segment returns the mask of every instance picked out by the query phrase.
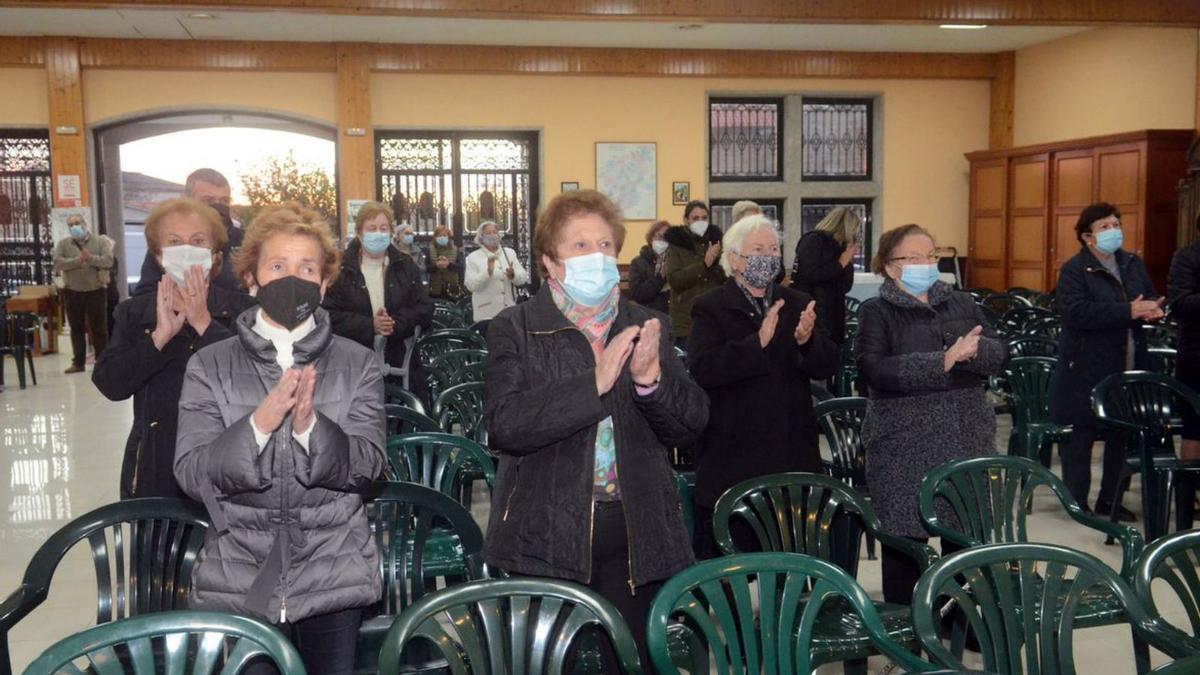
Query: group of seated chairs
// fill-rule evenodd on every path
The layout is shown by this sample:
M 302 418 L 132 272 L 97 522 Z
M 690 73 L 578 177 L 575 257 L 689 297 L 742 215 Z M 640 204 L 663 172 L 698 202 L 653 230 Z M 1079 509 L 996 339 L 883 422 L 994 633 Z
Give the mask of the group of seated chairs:
M 1150 672 L 1151 647 L 1173 659 L 1154 674 L 1200 673 L 1200 530 L 1146 537 L 1136 529 L 1094 516 L 1075 503 L 1060 480 L 1037 460 L 1054 435 L 1032 436 L 1022 428 L 1012 454 L 947 463 L 927 476 L 920 491 L 920 512 L 929 533 L 965 548 L 941 559 L 932 548 L 884 531 L 865 492 L 861 425 L 866 399 L 846 397 L 821 401 L 815 409 L 827 446 L 826 475 L 791 473 L 753 478 L 729 489 L 715 505 L 714 527 L 721 558 L 699 563 L 670 578 L 653 602 L 647 637 L 651 663 L 641 663 L 628 628 L 614 607 L 582 585 L 545 579 L 510 579 L 482 564 L 483 534 L 471 511 L 473 491 L 481 480 L 490 493 L 497 463 L 482 426 L 482 371 L 472 369 L 486 358 L 486 342 L 468 326 L 449 325 L 420 337 L 418 353 L 429 375 L 431 406 L 400 388 L 388 388 L 387 470 L 365 501 L 385 583 L 381 599 L 365 614 L 357 645 L 357 673 L 541 674 L 602 673 L 598 640 L 610 640 L 624 673 L 729 673 L 806 674 L 819 665 L 840 662 L 847 673 L 866 673 L 867 658 L 882 654 L 906 672 L 968 673 L 963 654 L 972 641 L 982 656 L 983 674 L 1075 673 L 1074 629 L 1128 624 L 1134 659 L 1108 672 Z M 58 563 L 79 543 L 95 561 L 97 626 L 55 642 L 26 673 L 235 673 L 252 659 L 271 659 L 284 675 L 306 672 L 290 643 L 271 627 L 253 619 L 186 609 L 192 569 L 210 523 L 202 507 L 172 500 L 144 499 L 109 504 L 77 518 L 49 538 L 34 555 L 19 586 L 0 605 L 0 675 L 11 673 L 8 639 L 13 627 L 46 600 Z M 1030 543 L 1027 526 L 1035 494 L 1047 496 L 1073 523 L 1121 544 L 1121 569 L 1064 546 Z M 871 556 L 877 544 L 912 558 L 923 571 L 911 607 L 873 601 L 856 580 L 864 536 Z M 1137 418 L 1108 390 L 1098 393 L 1098 409 L 1137 438 L 1130 456 L 1164 450 L 1171 416 Z M 1019 368 L 1021 356 L 995 389 L 1025 424 L 1042 419 L 1029 412 Z M 1161 615 L 1151 590 L 1182 605 L 1188 624 L 1173 625 Z M 685 516 L 692 506 L 687 472 L 678 472 Z M 1130 381 L 1170 389 L 1163 379 Z

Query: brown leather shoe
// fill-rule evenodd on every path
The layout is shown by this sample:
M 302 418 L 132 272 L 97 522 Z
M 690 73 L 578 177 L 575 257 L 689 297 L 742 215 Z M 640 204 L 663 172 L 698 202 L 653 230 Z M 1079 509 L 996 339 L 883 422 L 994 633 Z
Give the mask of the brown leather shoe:
M 65 370 L 63 374 L 71 374 L 84 372 L 85 370 L 84 366 L 73 364 Z

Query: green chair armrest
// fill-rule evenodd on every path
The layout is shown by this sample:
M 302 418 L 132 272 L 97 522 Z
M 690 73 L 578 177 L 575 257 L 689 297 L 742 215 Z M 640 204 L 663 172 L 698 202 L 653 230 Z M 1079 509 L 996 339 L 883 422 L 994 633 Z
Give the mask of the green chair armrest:
M 0 634 L 6 635 L 11 628 L 45 600 L 48 594 L 48 588 L 36 589 L 33 585 L 23 583 L 0 604 Z
M 1065 504 L 1068 515 L 1074 520 L 1084 526 L 1099 531 L 1120 541 L 1123 550 L 1122 563 L 1120 574 L 1123 579 L 1132 582 L 1133 575 L 1137 561 L 1141 555 L 1144 547 L 1144 538 L 1140 531 L 1132 527 L 1119 524 L 1085 511 L 1076 504 Z
M 1140 627 L 1144 633 L 1148 633 L 1152 639 L 1153 646 L 1175 659 L 1180 659 L 1193 656 L 1200 655 L 1200 639 L 1190 635 L 1171 625 L 1160 617 L 1155 617 L 1141 623 Z
M 927 569 L 935 563 L 939 556 L 935 549 L 927 545 L 902 537 L 897 536 L 881 530 L 875 527 L 867 526 L 867 529 L 881 545 L 886 546 L 905 554 L 916 561 L 921 571 Z

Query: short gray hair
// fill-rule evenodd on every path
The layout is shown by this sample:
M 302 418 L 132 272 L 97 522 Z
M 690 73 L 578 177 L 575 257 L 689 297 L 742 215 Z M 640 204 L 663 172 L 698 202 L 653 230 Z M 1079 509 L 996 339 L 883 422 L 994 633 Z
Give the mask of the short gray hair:
M 758 203 L 750 200 L 742 200 L 735 203 L 731 209 L 731 221 L 735 223 L 750 215 L 761 214 L 763 213 L 762 209 Z
M 484 229 L 487 225 L 491 225 L 496 228 L 498 236 L 504 237 L 500 232 L 498 224 L 493 220 L 484 220 L 479 224 L 476 235 L 474 240 L 477 245 L 483 246 L 482 238 Z
M 748 216 L 737 221 L 725 234 L 722 240 L 722 254 L 720 258 L 720 263 L 727 276 L 733 277 L 734 272 L 727 256 L 734 254 L 740 254 L 742 245 L 746 237 L 752 233 L 761 230 L 767 230 L 775 235 L 777 242 L 782 243 L 781 236 L 775 225 L 774 221 L 764 215 L 757 214 Z

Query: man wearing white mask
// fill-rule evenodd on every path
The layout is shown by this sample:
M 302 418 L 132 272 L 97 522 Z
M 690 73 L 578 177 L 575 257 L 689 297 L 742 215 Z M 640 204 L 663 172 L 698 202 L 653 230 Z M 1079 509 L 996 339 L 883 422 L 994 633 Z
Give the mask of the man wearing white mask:
M 72 216 L 68 221 L 69 234 L 54 246 L 53 257 L 55 271 L 62 274 L 64 284 L 63 295 L 67 320 L 70 327 L 72 348 L 72 364 L 64 373 L 71 374 L 85 371 L 86 335 L 90 331 L 96 356 L 104 352 L 108 339 L 107 314 L 107 294 L 108 274 L 113 264 L 113 250 L 109 239 L 92 235 L 85 220 L 78 216 Z
M 150 255 L 164 272 L 153 292 L 135 296 L 117 305 L 112 342 L 98 359 L 92 378 L 95 385 L 110 400 L 135 399 L 134 425 L 122 470 L 120 492 L 122 498 L 149 497 L 187 498 L 176 483 L 173 470 L 179 400 L 188 358 L 200 348 L 232 336 L 232 323 L 238 314 L 255 303 L 252 297 L 212 283 L 222 267 L 232 264 L 220 254 L 226 243 L 224 226 L 218 212 L 195 199 L 180 198 L 164 201 L 146 218 L 145 233 Z
M 727 277 L 719 264 L 722 233 L 718 227 L 709 224 L 709 211 L 706 202 L 695 200 L 685 205 L 683 226 L 669 228 L 664 236 L 669 246 L 665 255 L 666 280 L 670 288 L 669 309 L 673 332 L 678 346 L 685 347 L 692 327 L 692 308 L 697 298 L 724 283 Z
M 485 221 L 479 228 L 476 241 L 481 247 L 467 256 L 464 284 L 472 294 L 474 321 L 490 319 L 504 309 L 516 305 L 516 288 L 529 283 L 529 275 L 522 265 L 513 249 L 502 246 L 498 228 L 494 221 Z

